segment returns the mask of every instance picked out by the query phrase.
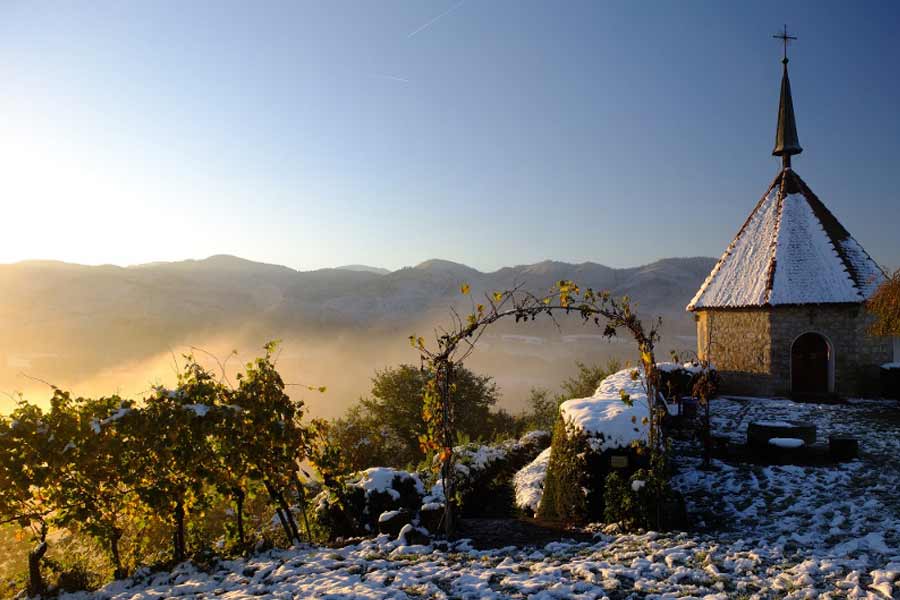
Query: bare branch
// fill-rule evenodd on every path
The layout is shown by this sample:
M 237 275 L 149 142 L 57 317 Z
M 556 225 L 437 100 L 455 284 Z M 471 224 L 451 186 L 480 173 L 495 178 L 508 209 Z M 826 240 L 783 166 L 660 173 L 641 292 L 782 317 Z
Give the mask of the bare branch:
M 18 376 L 22 376 L 26 378 L 46 385 L 55 391 L 59 389 L 56 385 L 52 384 L 45 380 L 38 377 L 29 375 L 21 371 L 20 371 Z
M 221 378 L 219 383 L 226 382 L 230 389 L 235 389 L 234 388 L 227 375 L 224 364 L 219 360 L 219 358 L 210 352 L 202 348 L 194 346 L 190 346 L 190 349 L 198 351 L 206 355 L 214 360 L 218 366 L 220 370 L 221 374 Z

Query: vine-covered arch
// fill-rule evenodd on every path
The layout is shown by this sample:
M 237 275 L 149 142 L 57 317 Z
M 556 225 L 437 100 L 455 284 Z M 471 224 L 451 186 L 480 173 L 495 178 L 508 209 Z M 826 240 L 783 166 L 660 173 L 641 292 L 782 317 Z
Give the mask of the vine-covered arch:
M 440 329 L 436 334 L 436 347 L 428 348 L 423 337 L 413 335 L 409 337 L 411 345 L 419 351 L 423 368 L 432 373 L 423 397 L 423 416 L 427 431 L 420 441 L 425 451 L 436 455 L 445 499 L 444 530 L 450 536 L 454 529 L 454 484 L 453 447 L 455 432 L 451 401 L 454 367 L 464 361 L 474 350 L 478 341 L 488 327 L 499 321 L 514 318 L 516 323 L 532 321 L 542 315 L 554 320 L 555 315 L 576 313 L 583 321 L 601 327 L 606 337 L 615 337 L 620 330 L 626 330 L 637 345 L 642 373 L 636 369 L 635 377 L 642 377 L 648 398 L 650 419 L 647 444 L 651 453 L 661 450 L 660 419 L 653 399 L 657 398 L 659 378 L 654 352 L 661 320 L 657 318 L 648 329 L 635 313 L 628 298 L 615 299 L 607 292 L 597 292 L 590 288 L 582 289 L 573 281 L 559 281 L 546 295 L 540 296 L 516 288 L 487 294 L 483 303 L 471 301 L 471 312 L 464 316 L 451 310 L 452 318 L 450 329 Z M 464 283 L 460 290 L 463 295 L 470 296 L 471 289 Z M 622 401 L 630 404 L 631 399 L 623 392 Z

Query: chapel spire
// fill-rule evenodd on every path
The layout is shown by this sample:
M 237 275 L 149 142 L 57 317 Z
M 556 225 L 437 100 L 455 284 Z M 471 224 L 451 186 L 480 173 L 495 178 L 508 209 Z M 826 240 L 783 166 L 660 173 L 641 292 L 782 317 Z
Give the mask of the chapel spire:
M 788 62 L 787 53 L 787 47 L 790 41 L 798 38 L 788 35 L 785 24 L 784 31 L 772 36 L 784 42 L 783 69 L 775 144 L 772 154 L 776 156 L 781 156 L 783 168 L 791 168 L 791 156 L 802 152 L 798 137 L 794 113 L 787 67 Z

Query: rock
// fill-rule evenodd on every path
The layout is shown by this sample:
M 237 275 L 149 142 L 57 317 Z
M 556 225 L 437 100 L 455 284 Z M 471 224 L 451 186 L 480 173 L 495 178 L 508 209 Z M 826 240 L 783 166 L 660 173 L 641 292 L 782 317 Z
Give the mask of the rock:
M 407 524 L 401 530 L 398 536 L 397 541 L 401 544 L 406 546 L 421 545 L 428 545 L 431 541 L 427 530 Z
M 662 531 L 685 530 L 689 528 L 689 520 L 685 501 L 683 496 L 678 493 L 673 493 L 672 497 L 661 500 L 659 508 L 660 513 L 659 516 L 660 522 L 659 526 Z
M 440 532 L 444 515 L 445 507 L 443 503 L 430 503 L 422 505 L 419 514 L 420 525 L 433 534 Z
M 830 436 L 829 441 L 829 453 L 832 459 L 838 461 L 846 461 L 854 459 L 858 456 L 859 448 L 858 439 L 846 436 Z
M 409 524 L 411 520 L 411 513 L 403 508 L 399 510 L 389 511 L 384 512 L 379 516 L 378 523 L 378 532 L 394 537 L 398 535 L 405 525 Z

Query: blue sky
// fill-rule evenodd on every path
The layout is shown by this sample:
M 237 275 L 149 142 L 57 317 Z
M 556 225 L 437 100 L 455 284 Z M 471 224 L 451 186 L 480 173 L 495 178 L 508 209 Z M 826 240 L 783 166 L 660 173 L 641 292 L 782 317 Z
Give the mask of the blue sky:
M 900 4 L 817 2 L 432 2 L 112 2 L 52 3 L 0 0 L 0 191 L 5 215 L 0 263 L 41 257 L 93 264 L 127 264 L 228 254 L 305 269 L 361 262 L 395 269 L 437 256 L 485 269 L 549 259 L 631 266 L 668 256 L 720 255 L 776 173 L 779 162 L 772 155 L 780 73 L 780 46 L 771 36 L 785 23 L 801 38 L 790 48 L 792 85 L 802 153 L 793 166 L 875 259 L 890 267 L 900 266 L 900 81 L 895 72 L 900 60 Z

